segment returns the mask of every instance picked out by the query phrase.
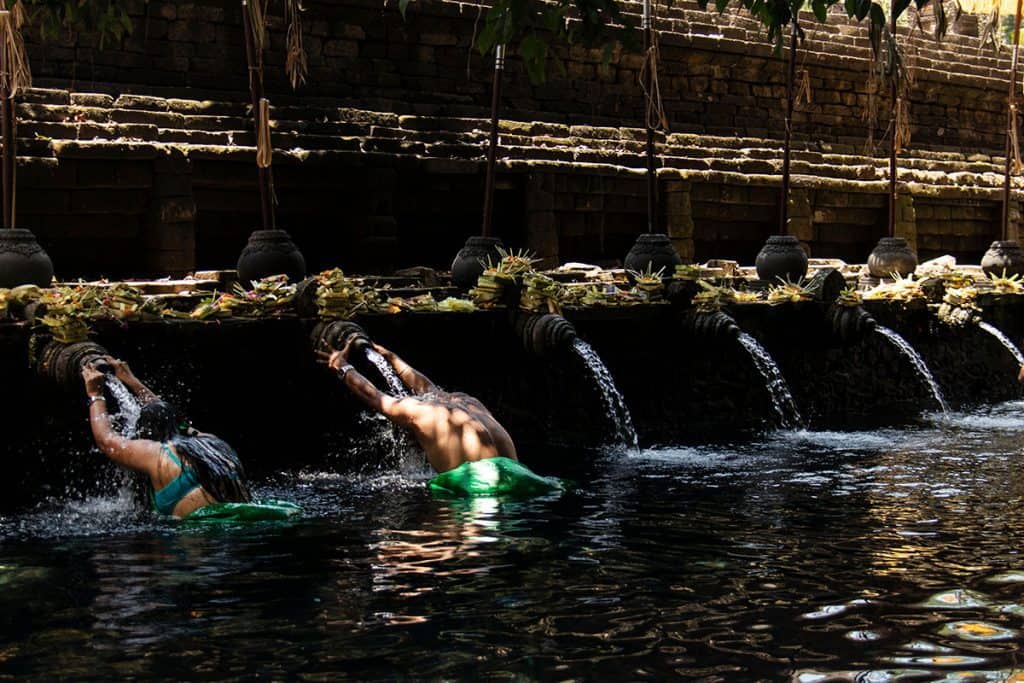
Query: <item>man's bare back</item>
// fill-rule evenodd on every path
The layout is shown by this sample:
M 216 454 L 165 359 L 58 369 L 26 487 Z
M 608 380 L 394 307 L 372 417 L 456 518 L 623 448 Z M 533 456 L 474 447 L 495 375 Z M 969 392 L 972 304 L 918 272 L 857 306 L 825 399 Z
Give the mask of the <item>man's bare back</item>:
M 409 416 L 409 427 L 425 452 L 430 463 L 436 471 L 443 472 L 455 468 L 463 463 L 501 456 L 517 461 L 516 449 L 510 436 L 480 401 L 466 394 L 435 391 L 424 395 L 402 398 L 395 404 L 398 411 Z

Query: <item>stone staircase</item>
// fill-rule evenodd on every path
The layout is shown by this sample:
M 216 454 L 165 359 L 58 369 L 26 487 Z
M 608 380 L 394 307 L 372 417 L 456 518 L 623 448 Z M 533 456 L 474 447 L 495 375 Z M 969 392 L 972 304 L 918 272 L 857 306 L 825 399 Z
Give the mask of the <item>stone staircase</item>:
M 59 163 L 61 159 L 151 160 L 173 151 L 189 158 L 252 162 L 255 138 L 243 101 L 211 101 L 36 89 L 23 93 L 17 106 L 19 151 L 22 165 Z M 385 164 L 421 163 L 429 172 L 476 173 L 486 157 L 489 120 L 479 116 L 440 116 L 372 111 L 319 101 L 314 104 L 286 104 L 272 108 L 275 163 L 289 165 L 311 161 L 344 165 L 372 160 Z M 502 168 L 513 173 L 537 170 L 583 174 L 644 174 L 644 130 L 633 127 L 586 126 L 540 121 L 502 120 L 498 158 Z M 662 178 L 748 185 L 777 186 L 781 169 L 781 144 L 776 140 L 676 133 L 659 137 L 659 174 Z M 1002 157 L 953 151 L 911 149 L 899 157 L 900 184 L 913 195 L 998 199 L 1002 181 Z M 885 192 L 888 164 L 884 142 L 873 155 L 854 145 L 815 142 L 805 139 L 795 141 L 792 167 L 795 187 L 874 193 Z

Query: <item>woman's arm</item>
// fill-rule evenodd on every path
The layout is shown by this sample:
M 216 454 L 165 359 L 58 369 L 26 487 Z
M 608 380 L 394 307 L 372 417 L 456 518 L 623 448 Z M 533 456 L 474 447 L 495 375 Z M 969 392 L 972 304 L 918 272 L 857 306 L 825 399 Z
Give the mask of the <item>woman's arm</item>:
M 89 408 L 90 426 L 95 441 L 100 450 L 110 459 L 123 467 L 152 475 L 158 460 L 159 446 L 156 442 L 139 440 L 130 440 L 123 437 L 112 428 L 102 387 L 104 375 L 90 366 L 83 369 L 82 374 L 90 404 Z

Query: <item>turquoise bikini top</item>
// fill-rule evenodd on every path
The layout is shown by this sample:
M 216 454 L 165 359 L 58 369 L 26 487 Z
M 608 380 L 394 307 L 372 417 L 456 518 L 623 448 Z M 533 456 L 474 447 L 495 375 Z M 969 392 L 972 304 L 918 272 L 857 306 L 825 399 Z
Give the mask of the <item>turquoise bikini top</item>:
M 161 446 L 161 451 L 169 457 L 181 470 L 178 476 L 161 489 L 153 491 L 153 501 L 154 507 L 160 514 L 172 515 L 175 508 L 180 501 L 190 493 L 200 487 L 194 471 L 183 466 L 178 458 L 165 442 Z

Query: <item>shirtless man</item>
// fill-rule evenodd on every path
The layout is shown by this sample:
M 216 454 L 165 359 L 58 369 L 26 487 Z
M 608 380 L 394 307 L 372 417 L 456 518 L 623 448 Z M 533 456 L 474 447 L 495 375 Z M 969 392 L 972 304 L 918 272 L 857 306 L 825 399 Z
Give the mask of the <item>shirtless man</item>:
M 508 433 L 479 400 L 464 393 L 446 393 L 387 348 L 373 343 L 373 348 L 384 357 L 413 395 L 406 397 L 395 397 L 381 391 L 348 363 L 348 357 L 356 338 L 351 336 L 344 348 L 331 353 L 319 352 L 322 362 L 335 371 L 345 386 L 372 410 L 383 415 L 393 423 L 410 431 L 423 449 L 432 467 L 441 474 L 431 481 L 431 488 L 461 495 L 534 494 L 563 488 L 557 480 L 538 476 L 519 463 L 514 443 Z

